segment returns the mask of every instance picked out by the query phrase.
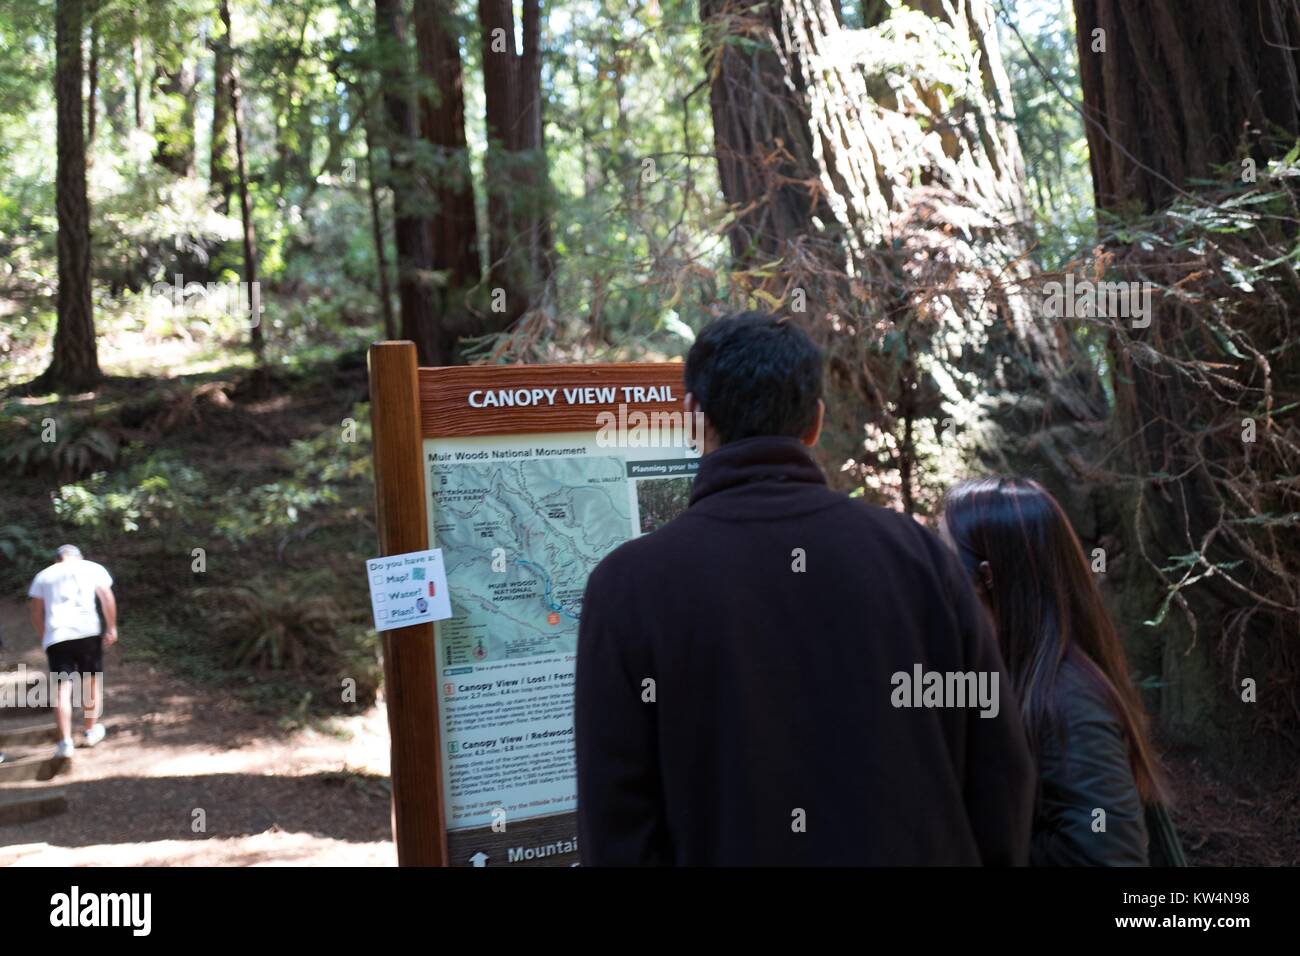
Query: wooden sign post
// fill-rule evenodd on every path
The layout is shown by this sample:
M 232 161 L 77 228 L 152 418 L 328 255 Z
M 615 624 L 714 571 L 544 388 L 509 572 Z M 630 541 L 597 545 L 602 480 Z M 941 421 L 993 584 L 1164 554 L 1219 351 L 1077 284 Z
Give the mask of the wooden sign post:
M 684 417 L 681 364 L 629 363 L 594 365 L 419 367 L 410 342 L 381 342 L 370 348 L 371 406 L 380 555 L 442 549 L 453 617 L 443 621 L 382 632 L 392 756 L 394 834 L 400 865 L 569 865 L 578 862 L 573 761 L 572 682 L 583 590 L 591 570 L 614 547 L 663 523 L 686 506 L 698 456 L 690 447 L 698 426 Z
M 383 632 L 385 687 L 390 730 L 393 831 L 400 866 L 440 866 L 446 862 L 446 840 L 441 798 L 441 756 L 438 738 L 437 668 L 433 624 L 424 624 Z M 426 550 L 428 543 L 416 346 L 409 342 L 385 342 L 374 345 L 370 352 L 370 387 L 377 524 L 381 556 Z

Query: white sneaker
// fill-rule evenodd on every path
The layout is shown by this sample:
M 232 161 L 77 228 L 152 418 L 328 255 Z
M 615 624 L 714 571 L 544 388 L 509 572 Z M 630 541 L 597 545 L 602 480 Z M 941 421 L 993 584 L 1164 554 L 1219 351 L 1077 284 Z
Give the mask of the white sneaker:
M 96 722 L 90 729 L 86 731 L 83 737 L 83 746 L 90 748 L 94 747 L 106 737 L 106 729 L 103 724 Z
M 70 759 L 74 754 L 75 747 L 74 742 L 71 738 L 66 738 L 59 742 L 53 755 L 53 759 Z

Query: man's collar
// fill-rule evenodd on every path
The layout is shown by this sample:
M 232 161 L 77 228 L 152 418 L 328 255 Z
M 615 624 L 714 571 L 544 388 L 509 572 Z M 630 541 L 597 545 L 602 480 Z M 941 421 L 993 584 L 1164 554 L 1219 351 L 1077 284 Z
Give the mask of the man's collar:
M 796 438 L 772 436 L 743 439 L 727 443 L 703 457 L 693 485 L 691 505 L 703 498 L 729 488 L 760 481 L 794 482 L 826 484 L 825 476 L 810 455 L 806 446 Z

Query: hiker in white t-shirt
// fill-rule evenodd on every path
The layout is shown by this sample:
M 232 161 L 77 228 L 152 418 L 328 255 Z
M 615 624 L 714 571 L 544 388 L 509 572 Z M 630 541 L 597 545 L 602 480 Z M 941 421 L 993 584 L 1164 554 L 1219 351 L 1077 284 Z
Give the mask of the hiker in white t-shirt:
M 60 738 L 54 757 L 67 758 L 73 754 L 72 721 L 73 675 L 79 675 L 83 693 L 82 706 L 85 722 L 84 745 L 91 748 L 104 739 L 106 731 L 99 719 L 102 713 L 103 647 L 117 643 L 116 602 L 112 589 L 113 579 L 102 565 L 84 559 L 77 546 L 63 545 L 57 549 L 58 561 L 35 576 L 29 591 L 32 625 L 41 636 L 51 670 L 51 681 L 57 683 L 56 714 Z M 102 626 L 97 604 L 104 614 Z

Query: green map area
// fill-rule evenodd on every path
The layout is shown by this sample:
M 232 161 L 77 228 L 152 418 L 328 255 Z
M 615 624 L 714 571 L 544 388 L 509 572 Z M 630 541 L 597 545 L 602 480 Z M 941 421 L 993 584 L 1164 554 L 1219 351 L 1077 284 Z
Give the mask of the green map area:
M 606 554 L 632 536 L 625 461 L 617 457 L 581 457 L 486 463 L 441 463 L 431 466 L 436 543 L 443 551 L 454 617 L 440 625 L 445 665 L 475 664 L 575 652 L 582 597 L 589 574 Z

